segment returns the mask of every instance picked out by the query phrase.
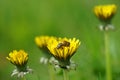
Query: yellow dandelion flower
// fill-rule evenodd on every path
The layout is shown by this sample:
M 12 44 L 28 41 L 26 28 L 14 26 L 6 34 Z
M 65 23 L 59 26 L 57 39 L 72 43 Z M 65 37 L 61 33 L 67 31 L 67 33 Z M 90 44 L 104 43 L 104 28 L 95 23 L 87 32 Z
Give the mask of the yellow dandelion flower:
M 42 51 L 47 52 L 49 51 L 47 47 L 48 41 L 55 39 L 56 39 L 56 37 L 50 36 L 37 36 L 39 37 L 35 37 L 35 42 L 36 44 Z
M 37 36 L 39 37 L 35 37 L 35 42 L 36 44 L 39 48 L 44 54 L 44 55 L 45 56 L 40 58 L 40 63 L 41 63 L 45 64 L 49 62 L 49 61 L 52 56 L 49 51 L 47 47 L 49 41 L 51 40 L 58 39 L 56 37 L 50 36 Z
M 40 36 L 35 38 L 36 45 L 40 47 L 40 48 L 45 47 L 47 46 L 47 42 L 49 38 L 49 36 Z
M 14 52 L 10 52 L 8 57 L 6 57 L 7 59 L 8 60 L 17 67 L 15 68 L 17 69 L 14 69 L 11 75 L 12 76 L 17 75 L 17 77 L 22 77 L 27 74 L 30 73 L 34 72 L 31 70 L 33 69 L 31 69 L 27 66 L 28 58 L 28 54 L 23 50 L 18 50 L 20 51 L 14 50 L 12 51 Z
M 60 38 L 58 39 L 60 40 L 53 40 L 49 41 L 49 42 L 48 46 L 47 46 L 52 55 L 60 62 L 60 66 L 65 67 L 66 65 L 70 65 L 70 59 L 74 53 L 75 53 L 79 46 L 81 42 L 77 39 L 75 38 L 71 39 L 63 38 L 64 39 Z
M 10 52 L 8 57 L 6 57 L 11 63 L 17 66 L 22 66 L 26 64 L 28 60 L 28 54 L 22 50 L 19 51 L 13 50 L 13 52 Z
M 114 4 L 110 5 L 103 5 L 97 6 L 94 8 L 94 12 L 97 17 L 101 20 L 105 21 L 106 20 L 110 20 L 114 15 L 116 12 L 117 8 L 118 7 Z
M 50 39 L 52 40 L 53 39 L 57 39 L 55 37 L 49 36 L 37 36 L 39 37 L 35 37 L 35 42 L 38 47 L 42 49 L 46 49 L 47 48 L 47 44 Z

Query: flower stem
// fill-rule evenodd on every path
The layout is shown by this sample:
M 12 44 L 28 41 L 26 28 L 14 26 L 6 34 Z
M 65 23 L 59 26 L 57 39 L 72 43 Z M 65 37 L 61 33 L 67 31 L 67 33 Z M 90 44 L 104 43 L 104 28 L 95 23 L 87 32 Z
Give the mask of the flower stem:
M 110 57 L 109 48 L 109 42 L 108 31 L 104 31 L 104 35 L 105 45 L 105 51 L 106 63 L 106 80 L 112 80 L 111 65 Z
M 69 77 L 67 69 L 63 69 L 63 76 L 64 80 L 69 80 Z
M 54 72 L 55 72 L 52 65 L 49 63 L 48 64 L 48 68 L 49 72 L 50 80 L 55 80 L 55 76 Z
M 21 77 L 21 79 L 19 80 L 26 80 L 25 76 Z

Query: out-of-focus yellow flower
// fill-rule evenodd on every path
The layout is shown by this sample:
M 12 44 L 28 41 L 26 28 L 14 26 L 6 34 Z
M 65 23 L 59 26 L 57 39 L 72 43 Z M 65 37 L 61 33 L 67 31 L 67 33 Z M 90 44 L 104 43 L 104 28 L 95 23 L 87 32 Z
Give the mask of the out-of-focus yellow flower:
M 35 38 L 35 42 L 38 47 L 41 48 L 47 48 L 47 44 L 50 39 L 55 39 L 55 37 L 49 36 L 39 36 Z
M 28 54 L 22 50 L 19 51 L 13 50 L 13 52 L 10 52 L 8 57 L 6 57 L 11 63 L 17 66 L 21 66 L 26 65 L 26 64 L 28 60 Z
M 47 41 L 49 40 L 49 36 L 40 36 L 35 38 L 36 45 L 40 47 L 41 48 L 48 46 L 47 45 Z
M 55 39 L 56 39 L 56 37 L 50 36 L 37 36 L 39 37 L 35 37 L 35 42 L 38 47 L 45 53 L 49 53 L 49 51 L 47 47 L 48 43 L 48 41 Z
M 79 46 L 81 42 L 77 39 L 75 38 L 71 39 L 63 38 L 64 39 L 60 38 L 58 40 L 54 40 L 56 39 L 49 41 L 49 42 L 48 46 L 47 46 L 51 53 L 59 62 L 61 67 L 66 67 L 64 66 L 70 65 L 70 59 L 74 53 L 75 53 Z
M 101 20 L 105 21 L 110 19 L 114 16 L 115 12 L 116 14 L 117 6 L 114 4 L 110 5 L 103 5 L 97 6 L 94 8 L 94 12 L 97 17 Z
M 40 58 L 40 63 L 44 63 L 44 64 L 48 63 L 50 59 L 52 56 L 49 51 L 47 47 L 49 41 L 56 39 L 58 38 L 51 36 L 37 36 L 39 37 L 35 37 L 35 42 L 36 44 L 39 48 L 44 54 L 44 55 L 45 56 Z

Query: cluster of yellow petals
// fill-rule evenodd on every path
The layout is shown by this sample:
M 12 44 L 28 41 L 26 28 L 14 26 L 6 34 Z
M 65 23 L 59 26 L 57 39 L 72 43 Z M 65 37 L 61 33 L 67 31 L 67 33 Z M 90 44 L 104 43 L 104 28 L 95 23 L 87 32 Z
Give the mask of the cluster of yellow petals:
M 70 59 L 73 54 L 75 53 L 79 46 L 81 42 L 77 39 L 75 38 L 71 39 L 63 38 L 58 38 L 60 39 L 55 40 L 57 39 L 50 40 L 48 46 L 47 46 L 49 50 L 54 57 L 59 60 L 63 60 Z M 62 48 L 56 48 L 60 45 L 59 44 L 63 42 L 64 41 L 68 42 L 71 44 L 68 46 L 62 46 L 61 44 Z
M 94 11 L 97 17 L 104 20 L 112 18 L 113 16 L 116 12 L 117 6 L 114 4 L 110 5 L 104 5 L 96 6 L 94 9 Z
M 56 37 L 48 36 L 39 36 L 35 38 L 35 42 L 38 47 L 42 48 L 47 47 L 47 44 L 50 39 L 54 39 Z
M 22 50 L 17 51 L 15 50 L 12 51 L 14 52 L 10 52 L 8 57 L 6 57 L 11 63 L 17 66 L 22 66 L 26 64 L 28 60 L 28 54 Z

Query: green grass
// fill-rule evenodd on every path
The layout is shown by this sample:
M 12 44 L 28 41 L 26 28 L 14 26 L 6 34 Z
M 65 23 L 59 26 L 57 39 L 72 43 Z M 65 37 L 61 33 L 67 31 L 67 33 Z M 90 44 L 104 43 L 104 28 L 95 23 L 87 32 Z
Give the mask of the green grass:
M 38 0 L 0 0 L 0 80 L 16 80 L 16 78 L 14 77 L 10 77 L 10 75 L 14 67 L 9 61 L 7 61 L 5 57 L 13 50 L 16 49 L 16 50 L 23 49 L 29 54 L 29 60 L 28 64 L 34 71 L 34 73 L 26 76 L 28 80 L 49 80 L 49 76 L 48 71 L 46 66 L 39 63 L 39 61 L 40 57 L 44 55 L 43 54 L 36 46 L 34 40 L 35 37 L 39 35 L 50 35 L 60 37 L 66 37 L 71 38 L 75 37 L 81 40 L 81 45 L 76 53 L 72 58 L 77 64 L 78 65 L 76 71 L 70 71 L 70 80 L 105 80 L 105 63 L 104 44 L 104 39 L 103 32 L 102 32 L 98 29 L 98 25 L 100 24 L 99 20 L 94 16 L 93 10 L 94 6 L 102 4 L 110 4 L 114 3 L 118 6 L 117 13 L 113 19 L 112 23 L 115 25 L 115 30 L 109 32 L 110 44 L 109 49 L 110 47 L 110 52 L 112 64 L 112 74 L 114 79 L 112 80 L 119 80 L 120 78 L 119 74 L 120 72 L 120 53 L 120 48 L 119 50 L 120 44 L 120 37 L 119 39 L 120 30 L 119 26 L 120 26 L 119 22 L 120 16 L 120 5 L 119 0 L 95 0 L 97 1 L 91 0 Z M 57 80 L 62 80 L 62 76 L 60 72 L 55 75 L 58 77 Z

